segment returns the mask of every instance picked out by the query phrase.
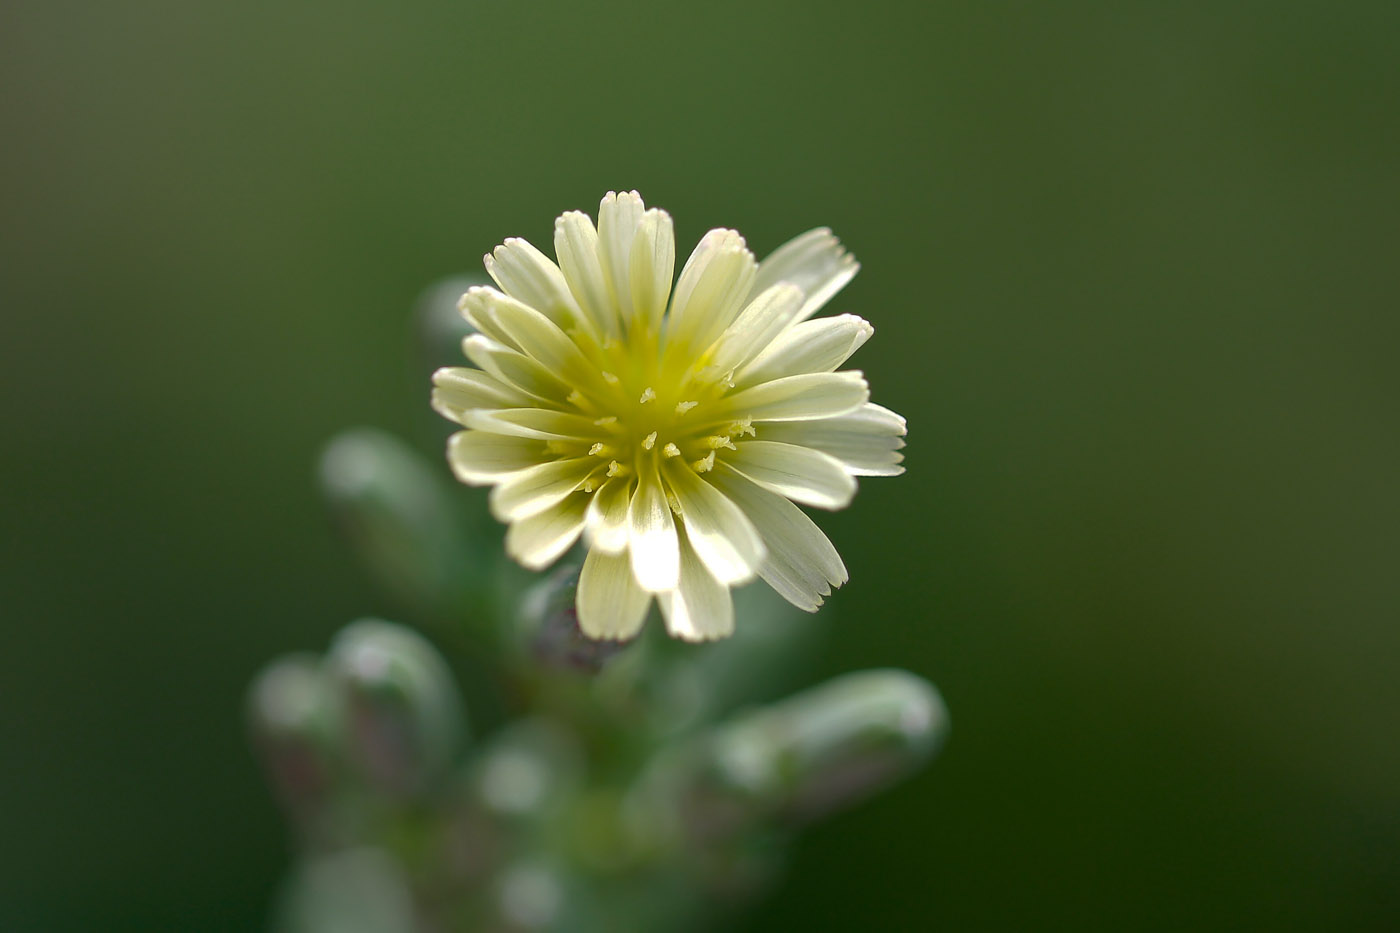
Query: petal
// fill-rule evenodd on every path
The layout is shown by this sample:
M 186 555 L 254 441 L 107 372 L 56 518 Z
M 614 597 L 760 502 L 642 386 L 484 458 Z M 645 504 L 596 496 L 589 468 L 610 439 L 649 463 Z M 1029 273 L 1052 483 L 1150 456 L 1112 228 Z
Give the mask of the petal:
M 906 432 L 905 419 L 893 412 L 872 402 L 855 411 L 835 418 L 816 421 L 777 423 L 765 426 L 764 439 L 815 448 L 839 460 L 851 475 L 890 476 L 904 472 L 900 450 L 904 445 L 903 436 Z
M 856 481 L 835 458 L 816 450 L 791 444 L 757 440 L 748 440 L 739 444 L 737 449 L 726 458 L 729 463 L 760 486 L 800 503 L 827 509 L 839 509 L 848 506 L 857 489 Z
M 448 441 L 448 457 L 450 466 L 459 480 L 472 485 L 479 485 L 497 482 L 506 476 L 540 464 L 548 455 L 543 442 L 532 439 L 471 430 L 454 433 Z
M 796 319 L 800 321 L 808 318 L 849 282 L 859 269 L 859 265 L 827 228 L 818 228 L 797 237 L 777 249 L 761 263 L 752 288 L 756 294 L 780 282 L 789 282 L 800 288 L 806 297 Z
M 833 586 L 839 586 L 848 580 L 847 571 L 835 548 L 817 525 L 799 508 L 785 497 L 766 491 L 720 461 L 708 476 L 716 486 L 739 506 L 754 523 L 767 547 L 768 556 L 759 572 L 762 579 L 793 605 L 808 612 L 815 612 Z
M 631 287 L 630 265 L 633 243 L 644 212 L 644 203 L 636 191 L 620 193 L 608 192 L 600 204 L 598 218 L 599 253 L 602 267 L 609 281 L 610 291 L 625 321 L 631 321 L 633 314 L 633 303 Z
M 508 298 L 500 292 L 487 286 L 472 286 L 461 297 L 458 302 L 458 307 L 466 321 L 476 330 L 498 343 L 514 351 L 521 351 L 519 344 L 515 342 L 511 336 L 496 325 L 494 318 L 487 314 L 487 303 L 492 297 Z
M 733 230 L 717 229 L 708 232 L 701 240 L 681 271 L 674 293 L 667 331 L 668 346 L 675 353 L 690 354 L 709 346 L 735 318 L 750 290 L 757 266 L 742 237 Z
M 562 329 L 542 313 L 514 299 L 488 288 L 470 289 L 463 299 L 467 307 L 468 320 L 482 332 L 502 343 L 517 349 L 567 381 L 576 382 L 586 379 L 593 371 L 578 347 Z
M 789 327 L 779 335 L 736 375 L 736 384 L 743 386 L 753 385 L 796 374 L 830 372 L 835 370 L 869 339 L 874 328 L 858 316 L 848 314 L 805 321 Z
M 833 417 L 855 410 L 868 401 L 869 387 L 860 371 L 844 371 L 837 373 L 804 374 L 786 377 L 741 390 L 720 400 L 716 407 L 717 416 L 751 417 L 755 421 L 780 421 L 809 420 Z
M 651 592 L 670 590 L 677 585 L 679 574 L 679 557 L 678 540 L 672 513 L 659 477 L 654 460 L 640 470 L 638 487 L 629 504 L 629 549 L 633 571 L 642 587 Z
M 589 439 L 597 434 L 598 428 L 588 419 L 567 413 L 536 408 L 517 408 L 496 410 L 477 410 L 465 412 L 462 420 L 467 426 L 484 431 L 545 440 L 569 440 L 587 443 Z
M 555 222 L 555 247 L 561 269 L 571 292 L 599 335 L 606 337 L 618 333 L 616 308 L 605 277 L 599 254 L 599 240 L 597 231 L 588 215 L 578 211 L 564 212 Z
M 608 554 L 592 548 L 586 556 L 580 576 L 576 600 L 578 618 L 581 630 L 590 638 L 620 640 L 632 637 L 641 629 L 652 597 L 636 583 L 626 554 Z
M 663 474 L 680 504 L 682 520 L 689 543 L 709 570 L 722 584 L 735 585 L 751 581 L 767 553 L 763 543 L 752 523 L 736 505 L 692 470 L 681 458 L 672 458 L 663 465 Z
M 797 287 L 784 283 L 779 283 L 755 297 L 718 340 L 709 355 L 709 364 L 723 371 L 737 369 L 767 347 L 790 324 L 803 302 L 802 292 Z
M 627 547 L 629 531 L 628 511 L 631 498 L 631 477 L 616 476 L 606 482 L 594 493 L 587 510 L 587 528 L 590 546 L 609 553 L 618 553 Z
M 513 522 L 540 513 L 559 503 L 575 491 L 598 466 L 598 459 L 584 457 L 558 460 L 536 465 L 504 477 L 491 491 L 489 502 L 492 513 L 501 522 Z
M 470 361 L 494 377 L 534 399 L 558 405 L 563 403 L 573 389 L 539 362 L 482 334 L 475 334 L 463 339 L 463 351 Z
M 505 539 L 506 553 L 530 570 L 541 570 L 557 560 L 578 538 L 583 528 L 589 496 L 576 491 L 557 504 L 537 514 L 515 522 L 509 526 Z
M 670 295 L 674 273 L 675 243 L 672 219 L 665 211 L 653 209 L 645 212 L 633 242 L 630 260 L 630 286 L 635 319 L 646 323 L 653 333 L 658 332 Z
M 558 266 L 543 253 L 524 239 L 509 238 L 484 258 L 484 265 L 489 275 L 505 293 L 540 311 L 562 326 L 570 326 L 579 316 L 578 307 Z
M 433 409 L 453 420 L 460 420 L 462 413 L 469 409 L 485 408 L 489 409 L 518 407 L 528 405 L 528 397 L 513 387 L 480 370 L 463 367 L 444 367 L 434 372 L 431 402 Z
M 732 634 L 734 627 L 734 610 L 729 588 L 712 576 L 689 543 L 685 541 L 681 548 L 680 578 L 678 588 L 657 595 L 669 631 L 673 636 L 690 641 L 714 640 Z

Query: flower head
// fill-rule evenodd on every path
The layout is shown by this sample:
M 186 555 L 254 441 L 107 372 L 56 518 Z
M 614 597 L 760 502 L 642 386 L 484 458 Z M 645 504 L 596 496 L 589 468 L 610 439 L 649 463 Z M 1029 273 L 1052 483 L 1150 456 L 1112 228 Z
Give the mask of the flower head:
M 464 340 L 464 352 L 476 368 L 443 368 L 434 375 L 433 407 L 466 429 L 451 436 L 447 458 L 462 483 L 492 486 L 492 514 L 509 525 L 506 550 L 527 568 L 544 568 L 584 536 L 588 549 L 577 588 L 579 625 L 591 638 L 624 639 L 637 633 L 655 596 L 672 634 L 691 641 L 724 637 L 734 629 L 731 588 L 759 576 L 796 607 L 813 612 L 848 573 L 831 542 L 795 503 L 834 510 L 850 503 L 858 476 L 899 474 L 905 419 L 869 401 L 868 385 L 859 370 L 836 371 L 874 330 L 855 315 L 811 318 L 859 269 L 828 229 L 810 230 L 758 263 L 738 232 L 719 228 L 704 235 L 672 286 L 676 245 L 670 216 L 645 206 L 637 193 L 608 193 L 600 204 L 597 228 L 584 212 L 566 212 L 555 223 L 556 263 L 523 239 L 508 239 L 484 259 L 497 286 L 470 288 L 459 305 L 477 333 Z

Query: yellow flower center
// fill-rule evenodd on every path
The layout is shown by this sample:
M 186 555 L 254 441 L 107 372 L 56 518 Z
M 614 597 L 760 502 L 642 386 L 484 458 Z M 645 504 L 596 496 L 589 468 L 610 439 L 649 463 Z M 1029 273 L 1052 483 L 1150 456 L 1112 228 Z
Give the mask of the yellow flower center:
M 737 450 L 736 441 L 757 434 L 749 417 L 735 418 L 716 404 L 732 387 L 732 374 L 707 365 L 707 357 L 686 353 L 684 348 L 666 347 L 663 339 L 640 328 L 619 339 L 611 339 L 600 346 L 578 329 L 570 332 L 580 349 L 597 364 L 597 378 L 589 384 L 574 386 L 566 401 L 581 415 L 590 419 L 597 431 L 585 437 L 586 450 L 564 441 L 551 445 L 557 453 L 598 457 L 602 464 L 582 487 L 590 493 L 609 477 L 639 474 L 660 468 L 661 462 L 678 458 L 696 472 L 708 472 L 725 451 Z

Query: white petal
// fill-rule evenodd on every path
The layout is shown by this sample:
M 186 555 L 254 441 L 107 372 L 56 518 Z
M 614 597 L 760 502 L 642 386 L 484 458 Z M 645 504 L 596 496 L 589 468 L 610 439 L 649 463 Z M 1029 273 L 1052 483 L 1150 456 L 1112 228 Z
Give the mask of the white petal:
M 776 423 L 765 426 L 763 434 L 765 439 L 813 448 L 836 458 L 852 475 L 889 476 L 904 472 L 900 450 L 904 446 L 905 422 L 900 415 L 873 403 L 842 416 L 816 421 Z
M 460 421 L 463 412 L 472 409 L 485 408 L 489 409 L 521 407 L 530 404 L 527 396 L 493 376 L 480 370 L 463 367 L 445 367 L 436 371 L 432 376 L 434 387 L 431 399 L 432 408 L 450 419 Z
M 708 232 L 701 240 L 683 268 L 675 289 L 667 330 L 668 347 L 681 354 L 693 353 L 708 347 L 734 319 L 749 293 L 757 265 L 742 236 L 733 230 L 717 229 Z
M 479 430 L 545 440 L 586 440 L 596 434 L 598 430 L 589 419 L 561 412 L 536 408 L 520 408 L 496 410 L 476 410 L 463 413 L 463 424 Z
M 750 417 L 755 421 L 792 421 L 833 417 L 855 410 L 868 401 L 869 387 L 860 371 L 844 371 L 837 373 L 804 374 L 786 377 L 747 388 L 721 399 L 716 406 L 719 418 L 731 414 L 737 417 Z
M 499 380 L 536 400 L 562 404 L 573 389 L 539 362 L 482 334 L 475 334 L 463 339 L 463 352 L 471 362 Z
M 669 299 L 674 272 L 675 243 L 672 219 L 665 211 L 654 209 L 645 212 L 633 242 L 630 260 L 630 286 L 634 313 L 638 321 L 644 321 L 653 333 L 657 332 Z
M 803 321 L 787 328 L 738 373 L 735 384 L 743 386 L 753 385 L 791 375 L 834 371 L 873 335 L 873 327 L 858 316 L 848 314 Z
M 471 289 L 463 299 L 467 306 L 468 321 L 484 333 L 503 343 L 514 347 L 541 364 L 549 371 L 570 382 L 582 381 L 592 370 L 578 347 L 562 329 L 542 313 L 516 300 L 491 289 Z
M 578 307 L 558 266 L 543 253 L 525 240 L 518 238 L 509 238 L 483 259 L 489 275 L 505 293 L 540 311 L 562 326 L 570 326 L 579 316 Z
M 709 364 L 723 371 L 736 369 L 758 354 L 788 327 L 803 301 L 803 295 L 797 287 L 784 283 L 780 283 L 758 295 L 744 309 L 718 340 L 709 355 Z
M 738 505 L 754 523 L 767 547 L 768 557 L 759 571 L 761 577 L 777 592 L 795 606 L 809 612 L 815 612 L 832 586 L 839 586 L 848 580 L 847 571 L 834 547 L 818 526 L 790 500 L 761 488 L 721 462 L 708 476 L 715 485 Z
M 508 529 L 505 540 L 506 552 L 525 567 L 532 570 L 543 569 L 559 558 L 578 538 L 584 526 L 585 514 L 589 498 L 585 493 L 575 492 L 557 504 L 537 514 L 515 522 Z
M 679 574 L 679 554 L 677 534 L 671 510 L 654 463 L 640 470 L 638 487 L 629 504 L 629 549 L 633 571 L 642 587 L 652 593 L 672 589 L 677 585 Z
M 592 323 L 598 334 L 604 337 L 617 334 L 618 324 L 615 303 L 612 298 L 600 259 L 598 234 L 589 216 L 576 210 L 563 213 L 555 222 L 555 247 L 561 269 L 572 293 L 584 313 Z
M 856 481 L 835 458 L 814 449 L 789 444 L 757 440 L 745 440 L 725 459 L 750 479 L 767 489 L 800 503 L 827 509 L 839 509 L 848 506 L 857 489 Z
M 537 465 L 506 476 L 492 489 L 489 500 L 492 513 L 499 521 L 512 522 L 537 514 L 559 503 L 577 489 L 598 466 L 598 459 L 584 457 L 558 460 Z
M 642 627 L 652 597 L 636 583 L 626 554 L 608 554 L 592 548 L 586 556 L 580 576 L 576 600 L 578 618 L 581 629 L 589 638 L 620 640 L 633 637 Z
M 627 546 L 629 531 L 628 509 L 631 499 L 631 477 L 617 476 L 605 482 L 594 494 L 587 509 L 587 528 L 590 546 L 609 553 L 619 553 Z
M 636 191 L 620 193 L 607 192 L 600 205 L 598 219 L 598 232 L 601 264 L 609 282 L 611 293 L 621 312 L 624 321 L 630 321 L 634 312 L 631 288 L 630 263 L 633 243 L 644 212 L 643 201 Z
M 804 320 L 816 312 L 859 271 L 859 264 L 844 249 L 828 228 L 818 228 L 797 237 L 780 247 L 762 261 L 753 285 L 755 294 L 779 282 L 789 282 L 799 287 L 806 297 L 796 319 Z
M 701 641 L 717 639 L 732 634 L 734 627 L 734 610 L 729 588 L 714 578 L 689 544 L 684 542 L 681 549 L 681 565 L 679 585 L 673 590 L 658 594 L 658 600 L 671 635 L 690 641 Z
M 544 444 L 538 440 L 472 430 L 453 433 L 448 444 L 448 459 L 455 475 L 464 483 L 479 485 L 496 482 L 508 475 L 539 464 L 546 458 L 547 454 Z
M 473 328 L 501 345 L 518 352 L 522 349 L 509 334 L 498 327 L 493 317 L 487 314 L 488 302 L 495 298 L 514 300 L 495 289 L 487 286 L 472 286 L 462 295 L 458 302 L 458 307 L 464 318 Z
M 666 460 L 662 473 L 680 503 L 682 520 L 689 542 L 709 570 L 722 584 L 735 585 L 751 581 L 766 555 L 766 549 L 754 526 L 736 505 L 692 470 L 681 458 Z

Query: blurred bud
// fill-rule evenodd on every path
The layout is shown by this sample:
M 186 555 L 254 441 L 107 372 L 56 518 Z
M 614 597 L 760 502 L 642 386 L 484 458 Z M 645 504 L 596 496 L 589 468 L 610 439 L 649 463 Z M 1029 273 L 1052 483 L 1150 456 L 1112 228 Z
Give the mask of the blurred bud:
M 428 641 L 406 628 L 377 620 L 361 620 L 344 629 L 332 645 L 325 664 L 340 693 L 347 722 L 348 757 L 370 786 L 392 797 L 402 797 L 424 792 L 441 778 L 454 758 L 463 732 L 461 702 L 449 668 Z
M 359 848 L 339 852 L 303 862 L 293 874 L 281 896 L 275 928 L 279 933 L 413 933 L 417 928 L 411 892 L 400 868 L 386 853 L 374 848 Z
M 473 765 L 472 786 L 481 808 L 499 818 L 510 820 L 535 820 L 553 816 L 581 782 L 583 770 L 582 753 L 573 735 L 546 719 L 528 719 L 515 722 L 504 729 L 477 755 Z
M 438 614 L 457 614 L 469 593 L 474 562 L 442 470 L 436 469 L 394 436 L 372 429 L 356 429 L 336 436 L 322 453 L 319 472 L 321 487 L 335 517 L 363 561 L 379 583 L 412 608 Z
M 322 813 L 334 788 L 338 754 L 339 725 L 336 707 L 317 658 L 310 655 L 291 655 L 272 662 L 255 678 L 248 693 L 247 714 L 253 741 L 277 797 L 293 818 L 305 827 Z
M 547 866 L 539 863 L 525 863 L 510 868 L 501 875 L 497 888 L 497 907 L 504 929 L 524 931 L 546 930 L 556 928 L 560 925 L 565 904 L 565 887 L 560 875 Z
M 471 287 L 492 284 L 484 275 L 448 277 L 431 285 L 421 293 L 416 303 L 415 313 L 421 358 L 425 372 L 431 372 L 442 366 L 466 366 L 460 347 L 464 338 L 474 332 L 459 310 L 458 303 L 463 294 Z
M 845 675 L 767 707 L 743 715 L 692 743 L 658 770 L 649 801 L 652 811 L 658 805 L 671 807 L 684 837 L 712 840 L 731 836 L 749 826 L 773 820 L 789 824 L 805 822 L 861 800 L 914 771 L 939 748 L 946 732 L 947 718 L 942 700 L 929 682 L 902 670 L 875 670 Z
M 579 627 L 575 605 L 579 568 L 575 565 L 564 565 L 529 590 L 521 602 L 517 629 L 521 647 L 530 660 L 552 670 L 567 670 L 590 673 L 599 671 L 606 662 L 629 646 L 629 642 L 599 641 L 586 637 Z

